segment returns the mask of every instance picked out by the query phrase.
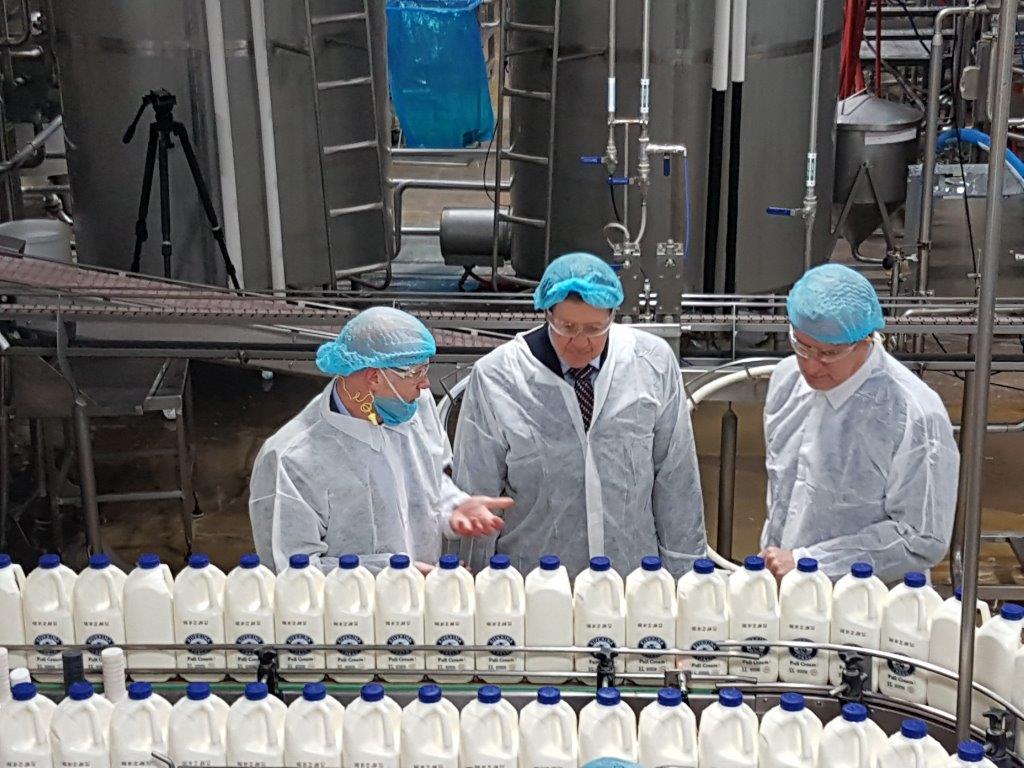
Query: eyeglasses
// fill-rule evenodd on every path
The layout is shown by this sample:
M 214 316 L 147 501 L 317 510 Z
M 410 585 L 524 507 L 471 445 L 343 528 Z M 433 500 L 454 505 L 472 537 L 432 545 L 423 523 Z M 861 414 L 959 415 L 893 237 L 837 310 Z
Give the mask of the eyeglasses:
M 560 336 L 571 338 L 581 336 L 587 338 L 595 338 L 607 334 L 614 321 L 614 314 L 611 315 L 606 323 L 592 324 L 583 324 L 569 323 L 556 319 L 550 310 L 546 312 L 547 321 L 552 330 Z
M 837 362 L 845 358 L 854 351 L 857 345 L 856 343 L 847 345 L 833 350 L 824 351 L 813 348 L 798 341 L 795 334 L 795 330 L 791 327 L 789 331 L 789 342 L 794 352 L 801 358 L 815 360 L 824 364 L 829 364 Z
M 393 368 L 389 370 L 397 375 L 399 378 L 407 380 L 420 379 L 428 375 L 430 367 L 430 363 L 425 363 L 420 365 L 402 368 Z

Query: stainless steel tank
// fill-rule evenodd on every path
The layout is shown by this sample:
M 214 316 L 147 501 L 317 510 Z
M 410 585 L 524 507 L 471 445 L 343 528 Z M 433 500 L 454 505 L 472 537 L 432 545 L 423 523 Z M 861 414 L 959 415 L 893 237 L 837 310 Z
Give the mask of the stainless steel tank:
M 769 206 L 799 206 L 803 197 L 809 127 L 814 16 L 814 0 L 760 0 L 749 4 L 747 80 L 743 90 L 742 145 L 738 219 L 737 290 L 745 292 L 776 290 L 793 282 L 803 267 L 803 230 L 799 219 L 767 217 Z M 596 0 L 563 0 L 555 140 L 554 204 L 551 256 L 578 249 L 611 254 L 601 230 L 614 216 L 602 167 L 580 165 L 580 155 L 602 153 L 606 144 L 607 4 Z M 652 0 L 651 135 L 654 142 L 688 144 L 691 205 L 691 244 L 688 259 L 664 279 L 663 298 L 676 290 L 698 290 L 702 280 L 707 179 L 714 0 Z M 838 48 L 842 24 L 842 0 L 827 0 L 825 24 L 825 48 L 819 124 L 818 199 L 832 200 L 834 113 L 838 83 Z M 618 110 L 622 117 L 638 113 L 641 36 L 640 3 L 618 4 Z M 677 172 L 670 181 L 660 175 L 658 160 L 652 182 L 646 250 L 671 237 L 679 241 L 685 216 L 685 198 Z M 512 137 L 517 152 L 547 155 L 548 108 L 545 102 L 512 99 Z M 547 169 L 519 164 L 511 194 L 514 214 L 544 218 Z M 512 57 L 511 85 L 516 88 L 548 91 L 551 61 L 549 48 Z M 544 268 L 543 232 L 515 226 L 512 262 L 518 273 L 535 278 Z M 550 23 L 550 5 L 529 0 L 512 0 L 514 19 L 529 23 Z M 828 215 L 818 215 L 815 241 L 822 259 L 828 236 Z M 631 194 L 631 229 L 637 229 L 638 196 Z M 513 39 L 513 47 L 530 49 L 530 39 Z M 724 250 L 725 217 L 718 242 Z M 724 259 L 718 257 L 720 285 Z
M 868 168 L 881 203 L 885 204 L 888 212 L 893 213 L 906 201 L 908 166 L 918 158 L 919 132 L 924 113 L 918 108 L 885 100 L 863 92 L 838 103 L 836 119 L 837 126 L 835 188 L 833 200 L 839 210 L 852 196 L 853 202 L 842 233 L 855 250 L 882 222 L 871 186 L 861 169 Z

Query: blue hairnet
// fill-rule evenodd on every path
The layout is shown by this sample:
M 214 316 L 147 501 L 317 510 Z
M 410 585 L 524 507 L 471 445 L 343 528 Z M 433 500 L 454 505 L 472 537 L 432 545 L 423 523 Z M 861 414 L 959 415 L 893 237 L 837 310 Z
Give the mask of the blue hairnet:
M 605 261 L 591 253 L 577 252 L 561 256 L 550 263 L 534 293 L 534 305 L 537 310 L 546 310 L 563 301 L 572 293 L 578 294 L 587 304 L 600 309 L 615 309 L 625 301 L 622 286 L 617 275 Z
M 345 325 L 336 339 L 321 345 L 317 352 L 316 363 L 320 370 L 329 375 L 345 376 L 369 368 L 399 368 L 423 364 L 436 354 L 436 344 L 430 332 L 420 320 L 400 310 L 388 307 L 372 307 L 361 312 Z
M 825 344 L 849 344 L 857 342 L 884 328 L 882 311 L 875 289 L 863 275 L 845 266 L 837 264 L 825 264 L 808 271 L 791 289 L 787 302 L 789 321 L 793 328 Z
M 592 760 L 585 764 L 584 768 L 644 768 L 640 764 L 616 758 L 607 757 L 603 757 Z

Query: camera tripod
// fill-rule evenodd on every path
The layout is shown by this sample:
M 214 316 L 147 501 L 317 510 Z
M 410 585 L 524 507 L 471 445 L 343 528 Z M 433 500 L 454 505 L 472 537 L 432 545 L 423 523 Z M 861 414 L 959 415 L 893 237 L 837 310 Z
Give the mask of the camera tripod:
M 137 273 L 140 269 L 141 250 L 148 237 L 147 219 L 152 189 L 154 166 L 159 161 L 161 248 L 165 278 L 170 278 L 172 249 L 171 237 L 170 192 L 168 169 L 168 150 L 174 148 L 173 138 L 177 139 L 183 151 L 207 219 L 221 255 L 226 273 L 233 287 L 239 289 L 236 272 L 227 252 L 224 232 L 217 217 L 207 186 L 202 176 L 196 156 L 184 125 L 174 119 L 173 111 L 177 98 L 165 89 L 151 91 L 143 97 L 141 106 L 123 138 L 123 143 L 130 143 L 147 105 L 153 108 L 156 117 L 149 127 L 149 137 L 137 219 L 135 227 L 135 240 L 131 271 Z

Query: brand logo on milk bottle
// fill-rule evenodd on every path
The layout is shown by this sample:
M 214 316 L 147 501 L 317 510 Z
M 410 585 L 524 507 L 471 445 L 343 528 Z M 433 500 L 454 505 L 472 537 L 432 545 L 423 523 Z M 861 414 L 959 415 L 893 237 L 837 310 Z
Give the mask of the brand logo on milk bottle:
M 201 633 L 193 633 L 185 637 L 185 644 L 188 646 L 196 646 L 213 645 L 213 639 L 208 635 Z M 189 647 L 190 652 L 197 655 L 204 655 L 210 652 L 193 647 Z
M 391 636 L 386 640 L 386 644 L 390 646 L 411 646 L 415 644 L 414 638 L 407 634 L 398 633 Z M 412 652 L 408 650 L 401 650 L 399 647 L 390 651 L 394 655 L 407 655 Z
M 353 634 L 342 634 L 336 640 L 334 645 L 341 646 L 363 645 L 363 641 L 361 637 Z M 361 649 L 351 650 L 343 650 L 339 647 L 338 651 L 339 655 L 350 657 L 359 655 L 362 652 Z
M 768 655 L 770 649 L 766 646 L 762 645 L 746 644 L 741 648 L 743 653 L 755 655 L 761 657 Z M 767 638 L 759 636 L 750 636 L 743 641 L 746 643 L 751 643 L 751 641 L 767 641 Z
M 505 647 L 514 647 L 516 644 L 514 638 L 504 634 L 500 634 L 491 637 L 487 640 L 486 644 L 494 649 L 490 651 L 490 655 L 497 657 L 506 657 L 511 655 L 511 651 L 506 651 L 496 650 L 496 648 Z
M 38 653 L 42 655 L 54 655 L 59 652 L 55 650 L 43 650 L 49 646 L 58 646 L 63 644 L 61 638 L 53 634 L 47 633 L 36 636 L 34 644 L 38 649 Z
M 313 638 L 307 634 L 297 633 L 286 638 L 286 644 L 290 646 L 310 646 L 314 644 Z M 304 655 L 311 652 L 307 650 L 292 650 L 291 653 L 295 655 Z
M 811 648 L 790 648 L 789 651 L 791 657 L 800 661 L 808 661 L 814 659 L 818 653 L 817 649 Z M 813 642 L 810 638 L 796 638 L 794 642 Z
M 588 647 L 614 648 L 617 647 L 615 642 L 613 639 L 606 636 L 598 636 L 593 638 L 587 643 Z M 596 659 L 600 659 L 602 658 L 601 654 L 596 653 L 591 656 Z
M 667 648 L 667 644 L 662 638 L 655 636 L 646 636 L 639 641 L 638 646 L 640 649 L 649 650 L 664 650 Z M 647 656 L 643 659 L 650 661 L 656 660 L 662 658 L 659 656 Z
M 459 636 L 454 634 L 446 634 L 439 637 L 436 643 L 439 646 L 451 647 L 454 646 L 462 646 L 465 644 L 463 639 Z M 458 656 L 461 652 L 457 650 L 441 650 L 439 654 L 446 656 Z
M 691 646 L 691 650 L 696 651 L 714 651 L 716 652 L 720 650 L 718 644 L 711 640 L 705 639 L 694 642 Z M 696 661 L 707 662 L 714 661 L 716 657 L 712 656 L 698 655 L 694 657 Z
M 917 668 L 913 665 L 905 662 L 890 660 L 887 663 L 889 669 L 895 676 L 903 678 L 908 677 L 914 673 Z
M 114 640 L 110 636 L 103 634 L 94 634 L 87 637 L 84 644 L 90 648 L 90 653 L 94 655 L 100 655 L 102 648 L 114 645 Z M 95 648 L 97 650 L 91 650 Z
M 247 633 L 239 636 L 235 641 L 235 645 L 262 645 L 264 641 L 260 636 L 251 633 Z M 257 654 L 255 650 L 240 649 L 238 652 L 243 655 L 250 656 Z

